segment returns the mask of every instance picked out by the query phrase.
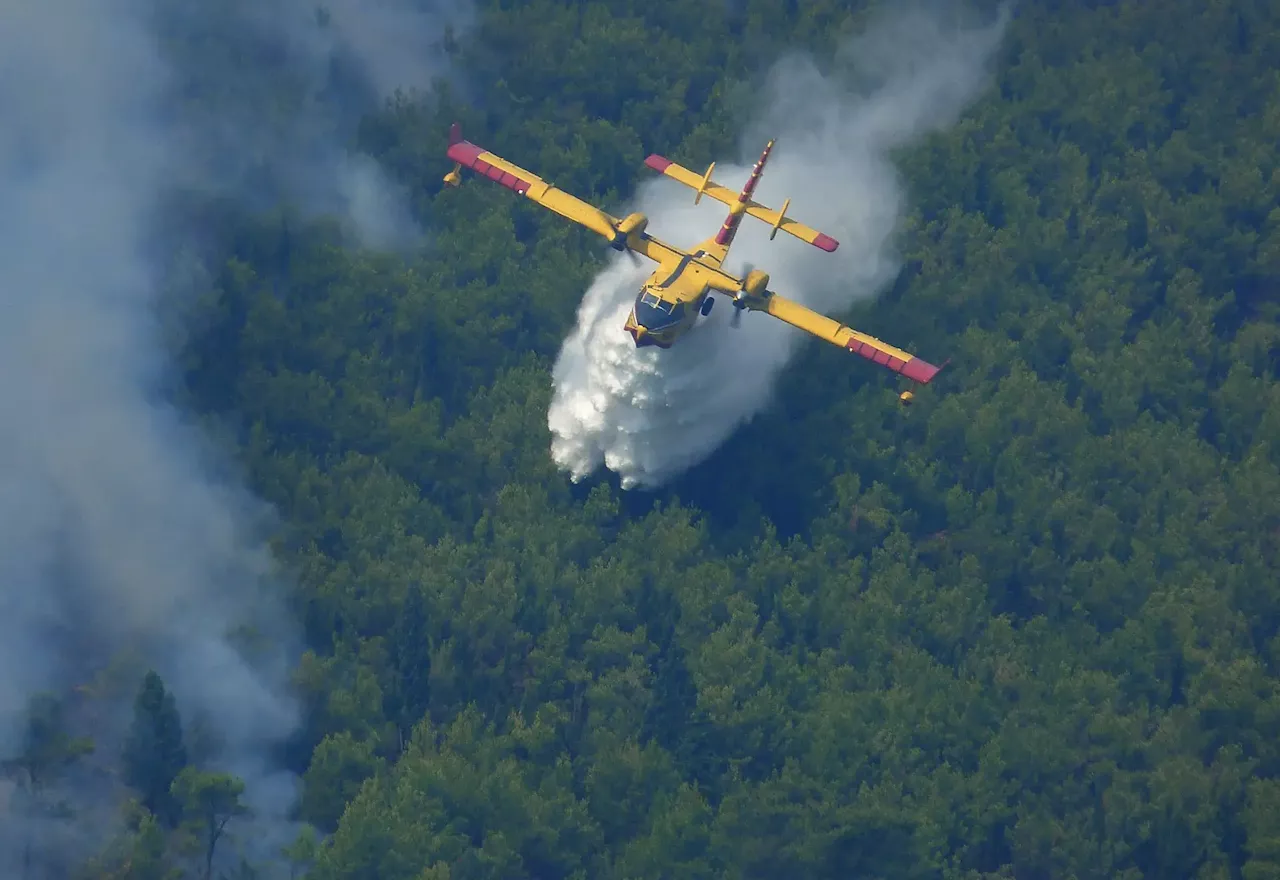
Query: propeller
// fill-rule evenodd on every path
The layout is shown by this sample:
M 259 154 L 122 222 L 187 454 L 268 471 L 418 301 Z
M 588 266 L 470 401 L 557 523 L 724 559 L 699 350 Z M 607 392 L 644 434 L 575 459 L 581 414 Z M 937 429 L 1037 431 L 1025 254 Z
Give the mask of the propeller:
M 730 324 L 731 328 L 737 329 L 740 327 L 742 315 L 746 309 L 744 291 L 740 290 L 733 300 L 734 311 L 731 317 Z M 744 279 L 754 270 L 754 263 L 747 262 L 743 264 L 741 277 Z
M 640 257 L 628 247 L 618 248 L 611 242 L 606 242 L 604 246 L 606 249 L 619 250 L 629 258 L 633 266 L 640 267 L 642 264 Z
M 639 267 L 643 264 L 639 256 L 624 243 L 622 247 L 618 247 L 616 240 L 612 241 L 605 241 L 605 247 L 625 253 L 630 260 L 633 266 Z

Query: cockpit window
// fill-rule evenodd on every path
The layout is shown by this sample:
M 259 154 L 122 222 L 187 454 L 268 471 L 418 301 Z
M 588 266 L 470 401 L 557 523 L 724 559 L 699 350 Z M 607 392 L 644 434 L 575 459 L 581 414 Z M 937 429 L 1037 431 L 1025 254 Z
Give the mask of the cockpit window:
M 640 303 L 651 308 L 659 310 L 668 315 L 672 314 L 676 304 L 675 302 L 665 300 L 661 299 L 647 289 L 642 291 L 639 300 Z
M 635 310 L 638 323 L 651 330 L 657 330 L 679 322 L 685 315 L 685 304 L 661 299 L 647 289 L 642 291 L 637 300 Z

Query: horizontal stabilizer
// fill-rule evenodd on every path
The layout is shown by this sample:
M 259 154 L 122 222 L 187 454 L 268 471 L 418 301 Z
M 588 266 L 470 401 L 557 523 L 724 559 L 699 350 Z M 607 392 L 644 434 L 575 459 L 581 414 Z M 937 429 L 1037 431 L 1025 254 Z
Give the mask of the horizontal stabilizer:
M 714 167 L 714 162 L 704 175 L 697 174 L 665 157 L 655 154 L 646 157 L 645 165 L 696 191 L 695 202 L 705 195 L 731 207 L 739 202 L 740 193 L 711 180 L 710 174 Z M 745 213 L 772 226 L 771 239 L 781 230 L 828 252 L 835 252 L 839 243 L 831 237 L 784 215 L 791 200 L 785 201 L 782 211 L 776 211 L 748 197 L 745 207 Z

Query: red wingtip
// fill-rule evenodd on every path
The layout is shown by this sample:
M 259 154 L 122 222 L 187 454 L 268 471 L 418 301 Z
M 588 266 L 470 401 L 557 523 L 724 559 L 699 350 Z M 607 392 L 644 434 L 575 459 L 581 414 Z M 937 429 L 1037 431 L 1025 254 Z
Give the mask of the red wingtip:
M 819 233 L 813 243 L 815 246 L 828 252 L 834 252 L 838 248 L 839 242 L 824 233 Z
M 670 160 L 657 154 L 651 154 L 645 160 L 644 164 L 650 168 L 661 173 L 666 172 L 664 171 L 674 163 Z
M 914 357 L 903 365 L 900 371 L 906 377 L 921 384 L 928 384 L 950 362 L 950 358 L 940 366 L 935 366 L 917 357 Z
M 462 139 L 460 124 L 455 122 L 450 126 L 449 137 L 449 145 L 451 146 L 460 142 Z

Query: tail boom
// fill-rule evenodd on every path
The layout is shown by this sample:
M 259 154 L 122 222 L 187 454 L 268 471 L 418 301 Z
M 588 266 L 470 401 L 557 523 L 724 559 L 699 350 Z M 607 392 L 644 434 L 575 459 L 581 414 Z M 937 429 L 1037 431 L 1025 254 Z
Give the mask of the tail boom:
M 716 243 L 727 249 L 732 243 L 743 215 L 751 202 L 751 197 L 757 185 L 774 144 L 774 140 L 770 140 L 766 145 L 759 159 L 755 164 L 748 180 L 739 194 L 736 202 L 731 204 L 729 213 L 715 239 Z

